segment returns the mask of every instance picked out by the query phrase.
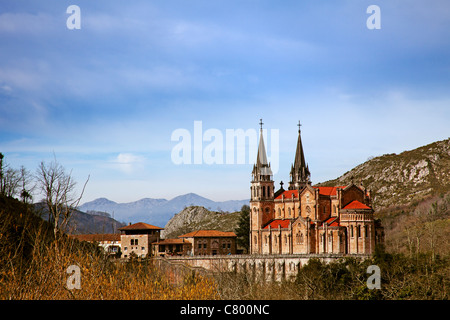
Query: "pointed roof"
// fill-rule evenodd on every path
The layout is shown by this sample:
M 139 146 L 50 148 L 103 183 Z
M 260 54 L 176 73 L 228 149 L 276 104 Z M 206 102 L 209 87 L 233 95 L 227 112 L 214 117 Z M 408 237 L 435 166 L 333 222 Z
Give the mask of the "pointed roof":
M 332 217 L 324 221 L 324 223 L 331 227 L 336 227 L 340 226 L 338 217 Z
M 265 147 L 262 128 L 261 128 L 260 132 L 260 136 L 258 150 L 257 161 L 256 165 L 260 167 L 262 166 L 260 165 L 268 165 L 268 164 Z
M 268 175 L 272 176 L 273 174 L 267 159 L 266 151 L 264 142 L 262 124 L 263 126 L 262 120 L 261 118 L 260 124 L 261 128 L 260 129 L 260 135 L 259 144 L 258 148 L 256 165 L 255 165 L 253 170 L 256 174 L 256 170 L 260 170 L 259 174 L 264 175 Z
M 288 228 L 291 221 L 292 220 L 286 219 L 274 219 L 265 226 L 264 229 L 268 229 L 269 227 L 273 229 L 276 228 L 280 228 L 284 229 Z
M 306 183 L 310 183 L 309 179 L 310 175 L 310 171 L 305 159 L 302 143 L 301 137 L 300 122 L 299 123 L 298 138 L 294 163 L 291 167 L 291 183 L 290 187 L 293 188 L 295 184 Z
M 127 225 L 129 226 L 122 227 L 117 230 L 124 230 L 162 230 L 164 229 L 156 226 L 155 226 L 142 222 L 138 222 L 138 223 Z
M 294 164 L 294 168 L 298 169 L 299 168 L 306 168 L 307 166 L 305 159 L 304 153 L 302 145 L 301 134 L 300 125 L 301 127 L 300 121 L 299 124 L 298 137 L 297 144 L 295 157 Z
M 348 204 L 343 208 L 341 209 L 348 210 L 371 210 L 371 208 L 364 204 L 356 200 L 354 200 Z

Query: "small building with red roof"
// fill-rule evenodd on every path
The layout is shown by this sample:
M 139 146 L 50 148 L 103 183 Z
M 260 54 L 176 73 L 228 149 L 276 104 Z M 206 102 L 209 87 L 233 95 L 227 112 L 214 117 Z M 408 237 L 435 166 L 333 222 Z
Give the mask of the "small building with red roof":
M 221 255 L 236 254 L 236 241 L 237 235 L 233 232 L 227 232 L 215 230 L 199 230 L 180 235 L 178 238 L 192 243 L 192 250 L 191 255 Z
M 151 256 L 152 252 L 152 248 L 151 243 L 160 241 L 160 231 L 164 229 L 153 225 L 142 222 L 137 222 L 139 223 L 131 224 L 120 228 L 117 230 L 121 231 L 121 236 L 122 258 L 128 258 L 132 255 L 136 255 L 138 257 L 144 257 Z

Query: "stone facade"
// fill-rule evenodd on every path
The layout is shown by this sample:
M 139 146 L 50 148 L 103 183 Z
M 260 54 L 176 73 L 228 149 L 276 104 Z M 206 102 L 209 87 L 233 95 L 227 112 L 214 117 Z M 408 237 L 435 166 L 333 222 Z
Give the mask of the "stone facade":
M 140 222 L 138 223 L 132 224 L 118 229 L 122 232 L 121 236 L 122 258 L 129 258 L 133 254 L 139 257 L 144 257 L 151 256 L 152 251 L 151 244 L 160 240 L 160 230 L 164 230 L 162 228 L 150 225 L 145 223 Z
M 374 219 L 374 211 L 371 206 L 371 192 L 360 185 L 352 184 L 345 186 L 328 187 L 312 186 L 309 179 L 310 175 L 309 168 L 305 161 L 302 144 L 300 130 L 298 136 L 297 148 L 294 163 L 291 168 L 291 177 L 288 190 L 284 190 L 282 181 L 279 190 L 275 191 L 270 165 L 267 161 L 265 148 L 261 129 L 257 161 L 253 168 L 251 185 L 250 216 L 251 233 L 250 238 L 250 253 L 256 254 L 370 254 L 374 252 L 375 246 L 383 241 L 383 229 Z
M 192 251 L 189 253 L 192 255 L 219 255 L 236 254 L 236 234 L 233 232 L 226 232 L 214 230 L 198 230 L 190 233 L 179 236 L 180 239 L 184 239 L 192 244 Z
M 179 256 L 188 255 L 192 250 L 192 243 L 183 239 L 165 239 L 160 241 L 152 243 L 153 256 L 162 256 L 160 257 L 169 256 Z
M 311 258 L 316 258 L 325 263 L 331 262 L 348 255 L 338 254 L 292 254 L 288 255 L 236 255 L 214 256 L 173 257 L 167 257 L 164 259 L 157 259 L 162 263 L 177 265 L 183 265 L 191 267 L 194 271 L 223 272 L 232 272 L 244 274 L 252 281 L 278 282 L 295 280 L 300 268 L 307 264 Z M 368 255 L 357 254 L 359 255 L 349 255 L 361 259 L 366 259 Z

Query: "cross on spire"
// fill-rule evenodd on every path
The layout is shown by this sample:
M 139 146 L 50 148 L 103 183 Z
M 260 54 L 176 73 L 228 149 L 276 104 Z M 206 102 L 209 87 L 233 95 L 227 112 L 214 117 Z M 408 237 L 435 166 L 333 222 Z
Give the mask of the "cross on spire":
M 301 130 L 300 126 L 301 127 L 300 119 L 297 126 L 299 127 L 299 133 Z
M 261 118 L 259 124 L 260 124 L 260 128 L 262 131 L 262 127 L 264 123 L 263 124 L 262 120 Z

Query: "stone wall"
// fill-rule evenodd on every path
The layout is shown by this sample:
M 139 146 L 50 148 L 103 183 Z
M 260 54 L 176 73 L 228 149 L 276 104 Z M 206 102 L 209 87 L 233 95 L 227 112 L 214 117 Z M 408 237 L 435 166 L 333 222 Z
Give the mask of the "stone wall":
M 364 259 L 370 256 L 366 255 L 353 255 L 331 254 L 300 254 L 296 255 L 237 255 L 215 256 L 172 257 L 162 258 L 155 259 L 164 259 L 164 263 L 168 263 L 173 265 L 182 264 L 190 267 L 192 270 L 199 269 L 207 270 L 211 272 L 228 272 L 245 273 L 251 278 L 255 280 L 270 281 L 283 281 L 281 280 L 291 281 L 295 279 L 301 267 L 308 263 L 309 259 L 313 258 L 317 258 L 323 262 L 328 263 L 344 257 L 356 257 Z

